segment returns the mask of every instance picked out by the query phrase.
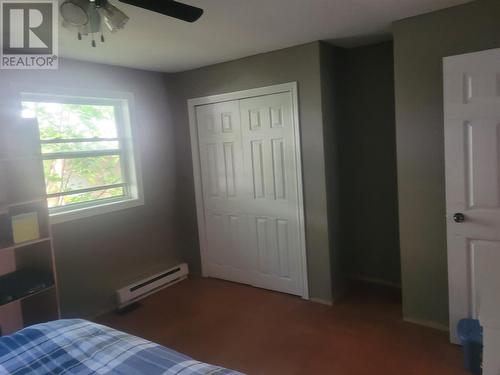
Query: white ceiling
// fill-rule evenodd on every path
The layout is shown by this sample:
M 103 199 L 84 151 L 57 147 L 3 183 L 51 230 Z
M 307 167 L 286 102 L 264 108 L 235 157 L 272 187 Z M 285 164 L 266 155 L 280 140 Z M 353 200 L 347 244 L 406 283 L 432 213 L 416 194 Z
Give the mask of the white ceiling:
M 318 40 L 328 40 L 337 45 L 348 47 L 389 38 L 391 22 L 412 16 L 468 2 L 471 0 L 187 0 L 183 2 L 204 8 L 205 13 L 199 21 L 193 24 L 187 23 L 111 0 L 113 4 L 128 14 L 130 19 L 125 29 L 113 34 L 106 34 L 106 43 L 92 49 L 89 40 L 78 41 L 75 32 L 60 28 L 60 53 L 62 57 L 165 72 L 181 71 Z

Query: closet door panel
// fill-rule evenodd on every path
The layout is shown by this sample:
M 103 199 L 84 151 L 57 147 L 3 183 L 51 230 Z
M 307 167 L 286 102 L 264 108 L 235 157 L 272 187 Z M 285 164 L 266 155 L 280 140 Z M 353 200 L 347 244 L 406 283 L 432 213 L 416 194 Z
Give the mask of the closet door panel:
M 291 94 L 289 92 L 244 99 L 240 101 L 242 144 L 245 175 L 250 182 L 250 192 L 247 213 L 252 216 L 249 221 L 252 247 L 257 249 L 256 285 L 262 287 L 294 294 L 301 294 L 301 267 L 298 210 L 299 199 L 297 186 L 299 179 L 297 172 L 296 151 L 297 144 L 294 135 L 293 110 Z
M 239 104 L 238 100 L 196 107 L 196 113 L 202 184 L 206 239 L 206 264 L 203 265 L 207 275 L 243 283 L 253 283 L 252 268 L 253 259 L 247 245 L 247 220 L 245 209 L 248 192 L 244 176 Z
M 204 217 L 205 221 L 205 252 L 203 268 L 206 275 L 297 295 L 302 295 L 302 285 L 298 185 L 300 179 L 297 172 L 296 148 L 299 147 L 295 137 L 292 97 L 290 92 L 197 106 L 196 115 L 202 183 Z

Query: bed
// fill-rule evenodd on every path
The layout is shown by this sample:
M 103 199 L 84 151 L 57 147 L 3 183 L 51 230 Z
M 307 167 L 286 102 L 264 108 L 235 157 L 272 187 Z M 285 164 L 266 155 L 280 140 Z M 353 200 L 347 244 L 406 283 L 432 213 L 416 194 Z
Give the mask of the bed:
M 242 375 L 241 373 L 200 362 L 157 344 L 113 329 L 84 320 L 76 319 L 62 320 L 31 326 L 9 336 L 0 337 L 0 374 L 33 375 L 51 374 L 80 375 L 94 374 L 105 375 L 193 375 L 198 374 L 223 375 Z

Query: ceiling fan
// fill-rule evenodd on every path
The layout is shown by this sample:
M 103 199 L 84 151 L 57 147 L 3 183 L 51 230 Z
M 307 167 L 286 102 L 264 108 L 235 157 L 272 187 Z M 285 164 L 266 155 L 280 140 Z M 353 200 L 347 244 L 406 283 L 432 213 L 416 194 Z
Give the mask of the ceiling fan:
M 123 29 L 129 18 L 125 13 L 113 5 L 107 0 L 63 0 L 60 6 L 60 11 L 63 21 L 63 26 L 67 28 L 77 28 L 77 39 L 81 40 L 83 35 L 92 35 L 92 46 L 96 48 L 95 34 L 100 34 L 100 41 L 104 42 L 103 28 L 102 23 L 112 32 Z M 203 13 L 203 9 L 172 0 L 119 0 L 121 2 L 188 22 L 194 22 L 198 20 Z

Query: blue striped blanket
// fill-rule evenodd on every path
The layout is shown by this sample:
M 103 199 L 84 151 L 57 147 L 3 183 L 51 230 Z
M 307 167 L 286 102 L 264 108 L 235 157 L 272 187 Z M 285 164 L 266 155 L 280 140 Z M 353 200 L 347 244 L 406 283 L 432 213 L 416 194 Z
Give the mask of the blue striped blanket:
M 200 374 L 209 375 L 242 375 L 240 373 L 196 361 L 186 356 L 149 341 L 97 324 L 77 319 L 79 320 L 61 320 L 29 327 L 9 336 L 0 337 L 0 374 L 31 375 L 53 374 L 80 375 L 96 374 L 103 375 L 196 375 Z

